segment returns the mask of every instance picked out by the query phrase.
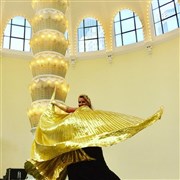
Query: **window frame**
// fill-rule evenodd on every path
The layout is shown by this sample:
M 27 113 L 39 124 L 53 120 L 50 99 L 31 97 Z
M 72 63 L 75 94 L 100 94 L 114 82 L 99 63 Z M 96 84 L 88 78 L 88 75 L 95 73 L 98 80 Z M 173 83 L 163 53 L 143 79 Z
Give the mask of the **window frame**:
M 7 24 L 5 30 L 3 34 L 3 48 L 6 49 L 21 51 L 27 52 L 31 52 L 31 50 L 30 45 L 28 48 L 26 43 L 30 41 L 32 34 L 32 29 L 30 25 L 30 24 L 27 19 L 21 16 L 16 16 L 10 20 Z M 13 32 L 12 29 L 14 28 L 18 28 L 16 27 L 24 29 L 23 30 L 23 37 L 18 36 L 14 35 L 13 36 Z M 16 49 L 12 47 L 13 42 L 13 38 L 15 42 L 17 40 L 22 40 L 22 48 L 18 48 Z M 22 21 L 22 24 L 19 24 L 12 21 L 16 19 L 14 18 L 20 18 L 20 21 Z M 4 34 L 7 32 L 5 32 L 7 27 L 8 25 L 10 29 L 8 33 L 9 34 Z M 5 38 L 8 38 L 6 44 L 7 42 L 7 47 L 5 47 Z M 30 34 L 28 33 L 27 35 L 27 31 L 29 29 Z M 26 37 L 30 36 L 29 37 L 29 38 Z
M 103 32 L 103 36 L 104 37 L 100 36 L 100 29 L 102 29 L 102 31 L 103 31 L 102 27 L 99 22 L 95 18 L 89 17 L 84 19 L 83 19 L 80 24 L 77 30 L 78 49 L 77 47 L 78 51 L 78 53 L 82 53 L 91 52 L 100 51 L 105 49 L 105 42 L 104 43 L 103 48 L 101 48 L 100 41 L 101 40 L 105 41 L 105 37 L 104 36 L 104 32 Z M 93 29 L 91 28 L 95 28 L 96 32 L 96 36 L 94 37 L 86 37 L 86 30 L 89 29 Z M 86 48 L 88 48 L 86 44 L 88 43 L 86 42 L 94 41 L 95 39 L 97 47 L 97 48 L 93 50 L 93 49 L 89 50 Z M 92 25 L 87 25 L 85 24 L 87 19 L 90 19 L 95 21 L 96 22 Z M 80 35 L 79 30 L 83 31 L 82 32 L 82 40 L 80 40 L 79 33 Z M 83 49 L 82 47 L 83 50 L 80 49 L 80 43 L 84 44 L 83 45 Z
M 140 42 L 144 40 L 144 37 L 143 38 L 143 40 L 139 40 L 138 33 L 139 30 L 142 30 L 142 32 L 143 32 L 143 30 L 142 22 L 140 27 L 136 27 L 138 26 L 136 20 L 137 22 L 137 17 L 140 22 L 141 22 L 139 18 L 140 17 L 136 15 L 136 13 L 128 9 L 124 9 L 120 11 L 119 11 L 114 18 L 113 24 L 114 26 L 113 25 L 114 37 L 114 44 L 116 48 L 128 45 L 133 44 Z M 131 30 L 123 31 L 123 22 L 130 20 L 131 18 L 134 24 L 134 26 Z M 128 34 L 128 33 L 132 33 L 132 31 L 135 35 L 135 42 L 125 44 L 125 41 L 124 36 Z M 131 12 L 132 14 L 133 15 L 126 18 L 121 18 L 122 14 L 121 13 L 125 10 L 127 10 Z M 116 33 L 116 28 L 115 24 L 119 24 L 120 33 Z M 118 20 L 115 20 L 115 19 L 118 14 L 118 17 L 119 15 Z M 120 36 L 120 40 L 118 41 L 117 37 Z M 144 34 L 142 33 L 142 35 Z
M 180 12 L 178 13 L 176 4 L 178 3 L 179 4 L 178 2 L 175 2 L 175 0 L 171 0 L 168 2 L 164 4 L 160 5 L 160 0 L 156 0 L 157 6 L 158 7 L 153 8 L 153 2 L 152 0 L 151 7 L 152 18 L 153 20 L 154 34 L 155 36 L 159 36 L 169 32 L 173 30 L 165 31 L 164 23 L 163 25 L 163 23 L 167 21 L 167 20 L 172 18 L 175 17 L 176 19 L 177 24 L 177 28 L 174 29 L 176 29 L 180 27 L 180 21 L 178 17 L 180 14 Z M 174 14 L 164 18 L 162 16 L 163 13 L 161 9 L 169 4 L 170 4 L 173 3 L 175 13 Z M 155 17 L 153 16 L 155 16 L 154 11 L 157 10 L 159 15 L 159 20 L 157 21 L 155 21 Z M 160 24 L 161 31 L 159 34 L 157 31 L 157 27 L 156 29 L 157 24 Z M 169 8 L 168 10 L 170 10 Z

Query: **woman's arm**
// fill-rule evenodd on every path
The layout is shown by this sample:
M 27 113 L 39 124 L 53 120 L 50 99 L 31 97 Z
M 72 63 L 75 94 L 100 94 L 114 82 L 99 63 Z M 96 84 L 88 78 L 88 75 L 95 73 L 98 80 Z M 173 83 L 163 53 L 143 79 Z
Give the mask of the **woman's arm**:
M 74 112 L 77 108 L 67 106 L 63 104 L 59 103 L 55 102 L 57 101 L 52 101 L 51 104 L 54 105 L 64 111 L 68 113 L 70 113 Z

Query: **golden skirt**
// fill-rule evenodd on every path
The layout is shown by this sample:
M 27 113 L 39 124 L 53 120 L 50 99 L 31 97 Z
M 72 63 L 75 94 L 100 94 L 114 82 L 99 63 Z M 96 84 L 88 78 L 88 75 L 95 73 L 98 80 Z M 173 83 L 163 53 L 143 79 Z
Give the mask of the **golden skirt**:
M 69 164 L 81 161 L 88 160 L 94 160 L 86 154 L 81 148 L 88 147 L 96 147 L 94 146 L 103 147 L 110 146 L 131 137 L 143 129 L 152 124 L 162 117 L 163 109 L 158 110 L 154 115 L 146 119 L 142 119 L 138 117 L 118 113 L 99 110 L 93 110 L 86 106 L 81 107 L 77 109 L 74 113 L 66 114 L 68 113 L 57 114 L 54 110 L 52 105 L 49 105 L 46 111 L 42 115 L 40 119 L 39 124 L 36 130 L 35 138 L 32 145 L 30 161 L 29 159 L 25 164 L 25 168 L 28 173 L 33 175 L 37 179 L 42 179 L 53 180 L 57 179 L 61 180 L 65 179 L 66 175 L 66 168 Z

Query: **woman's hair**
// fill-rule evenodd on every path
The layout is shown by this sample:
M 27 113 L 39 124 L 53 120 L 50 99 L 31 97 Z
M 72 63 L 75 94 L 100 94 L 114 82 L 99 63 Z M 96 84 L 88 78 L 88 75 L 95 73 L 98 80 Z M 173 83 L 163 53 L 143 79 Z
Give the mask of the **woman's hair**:
M 82 98 L 86 100 L 84 101 L 86 101 L 88 106 L 91 108 L 92 108 L 91 100 L 90 99 L 87 95 L 82 94 L 78 96 L 80 97 L 78 98 Z

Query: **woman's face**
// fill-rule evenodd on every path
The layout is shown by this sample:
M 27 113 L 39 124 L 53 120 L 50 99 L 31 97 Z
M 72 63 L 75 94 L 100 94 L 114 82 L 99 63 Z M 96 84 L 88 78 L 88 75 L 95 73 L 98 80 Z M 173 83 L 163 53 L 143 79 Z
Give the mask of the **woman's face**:
M 84 106 L 84 105 L 88 106 L 88 104 L 84 98 L 80 97 L 78 99 L 78 103 L 79 107 Z

